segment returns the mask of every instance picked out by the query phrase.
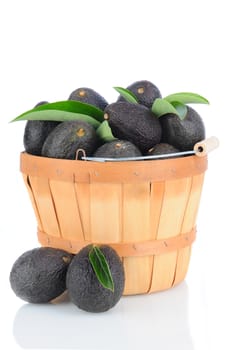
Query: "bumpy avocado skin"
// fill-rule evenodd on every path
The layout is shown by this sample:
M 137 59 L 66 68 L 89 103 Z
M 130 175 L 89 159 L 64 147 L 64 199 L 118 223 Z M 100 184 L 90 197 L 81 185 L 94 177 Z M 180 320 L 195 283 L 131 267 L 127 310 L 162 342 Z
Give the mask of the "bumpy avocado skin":
M 25 127 L 23 140 L 25 151 L 30 154 L 35 155 L 41 155 L 41 152 L 43 144 L 45 140 L 48 135 L 59 123 L 60 122 L 52 121 L 51 121 L 29 120 L 28 120 Z M 48 101 L 41 101 L 34 106 L 37 107 L 48 103 Z
M 146 107 L 142 105 L 138 104 L 132 104 L 128 102 L 116 102 L 107 106 L 104 112 L 105 117 L 108 121 L 111 128 L 113 134 L 116 138 L 128 140 L 134 144 L 140 149 L 142 153 L 146 153 L 151 147 L 160 142 L 161 138 L 161 126 L 159 121 L 150 110 Z
M 136 146 L 130 142 L 125 140 L 113 140 L 115 141 L 108 142 L 99 147 L 94 154 L 94 157 L 106 157 L 113 158 L 130 157 L 134 157 L 141 156 L 142 154 L 138 148 L 137 146 Z
M 69 99 L 69 100 L 73 100 L 80 101 L 84 103 L 87 103 L 95 106 L 102 110 L 104 110 L 108 103 L 103 96 L 102 96 L 97 92 L 94 90 L 90 88 L 84 87 L 82 87 L 75 90 L 70 94 Z
M 10 280 L 11 288 L 18 297 L 30 303 L 44 303 L 48 302 L 62 294 L 66 289 L 66 277 L 67 269 L 72 259 L 73 255 L 62 250 L 48 247 L 43 247 L 39 248 L 36 248 L 26 252 L 19 257 L 14 263 L 10 273 Z
M 128 91 L 129 90 L 136 96 L 139 103 L 149 108 L 151 108 L 151 107 L 153 103 L 156 98 L 160 98 L 162 97 L 160 91 L 157 86 L 156 86 L 152 83 L 150 81 L 144 80 L 140 80 L 142 81 L 137 81 L 127 87 Z M 117 101 L 125 101 L 124 97 L 120 96 Z
M 24 146 L 26 152 L 33 155 L 41 155 L 41 151 L 45 140 L 52 130 L 59 124 L 61 124 L 59 122 L 51 121 L 29 120 L 28 120 L 25 127 L 24 132 L 23 142 Z
M 163 155 L 165 154 L 176 153 L 180 151 L 175 147 L 172 145 L 165 143 L 160 143 L 156 145 L 148 151 L 147 155 Z
M 191 107 L 187 106 L 187 114 L 184 120 L 182 120 L 177 116 L 173 114 L 168 114 L 163 116 L 159 118 L 162 128 L 162 142 L 171 144 L 175 147 L 182 151 L 192 150 L 195 144 L 205 138 L 205 127 L 202 119 L 198 113 Z
M 86 156 L 91 156 L 94 151 L 96 150 L 99 145 L 99 139 L 94 128 L 89 124 L 83 121 L 79 120 L 73 121 L 67 121 L 63 122 L 59 125 L 49 134 L 44 143 L 41 154 L 45 157 L 65 159 L 75 159 L 77 150 L 81 149 L 85 151 Z M 78 159 L 79 159 L 83 156 L 83 152 L 79 152 Z
M 98 313 L 99 312 L 104 312 L 115 306 L 120 299 L 124 290 L 125 278 L 122 262 L 116 252 L 108 246 L 101 246 L 100 248 L 106 259 L 109 265 L 114 283 L 114 292 L 111 291 L 103 287 L 98 280 L 90 262 L 88 255 L 92 245 L 88 245 L 79 252 L 73 259 L 69 267 L 66 280 L 67 287 L 70 298 L 73 303 L 81 309 L 90 312 Z

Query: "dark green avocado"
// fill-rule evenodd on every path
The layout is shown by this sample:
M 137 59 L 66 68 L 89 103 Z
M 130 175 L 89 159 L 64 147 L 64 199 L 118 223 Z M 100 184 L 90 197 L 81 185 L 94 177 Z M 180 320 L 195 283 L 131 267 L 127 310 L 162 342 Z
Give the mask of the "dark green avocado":
M 99 145 L 99 139 L 94 128 L 89 124 L 84 121 L 78 120 L 73 121 L 67 121 L 63 122 L 59 125 L 49 134 L 44 143 L 41 154 L 45 157 L 67 159 L 76 159 L 76 155 L 78 150 L 83 150 L 86 156 L 91 156 L 96 149 Z M 78 160 L 83 156 L 83 152 L 81 151 L 78 156 Z
M 35 106 L 36 107 L 49 103 L 48 101 L 42 101 L 38 102 Z
M 50 301 L 61 295 L 66 289 L 66 277 L 67 269 L 72 259 L 73 255 L 63 250 L 46 247 L 41 247 L 26 252 L 19 257 L 14 263 L 10 273 L 10 283 L 12 289 L 17 296 L 25 301 L 32 303 L 45 303 Z
M 139 103 L 149 108 L 151 108 L 151 107 L 153 103 L 156 98 L 160 98 L 162 97 L 160 92 L 158 88 L 154 84 L 149 81 L 145 80 L 140 80 L 142 81 L 137 81 L 127 87 L 128 91 L 129 90 L 136 96 Z M 124 97 L 120 96 L 117 101 L 125 101 Z
M 70 100 L 74 100 L 79 101 L 96 106 L 97 107 L 103 111 L 108 104 L 108 103 L 105 99 L 104 97 L 103 97 L 97 92 L 90 88 L 84 87 L 82 87 L 75 90 L 70 94 L 69 99 Z
M 126 140 L 113 140 L 113 141 L 105 143 L 97 149 L 93 156 L 96 157 L 106 157 L 113 158 L 130 157 L 134 157 L 141 156 L 142 154 L 138 148 L 137 146 Z
M 134 104 L 127 102 L 116 102 L 107 106 L 104 112 L 104 118 L 108 120 L 110 126 L 114 137 L 132 142 L 134 144 L 141 150 L 141 152 L 145 153 L 152 147 L 156 144 L 160 142 L 161 136 L 161 128 L 159 120 L 154 115 L 148 108 L 140 104 Z
M 26 152 L 33 155 L 41 155 L 41 151 L 45 140 L 50 133 L 60 122 L 51 121 L 29 120 L 28 120 L 25 127 L 23 141 L 24 147 Z
M 162 142 L 171 144 L 175 147 L 182 151 L 192 150 L 195 144 L 196 143 L 203 140 L 205 137 L 205 127 L 202 119 L 198 113 L 191 107 L 187 106 L 187 113 L 186 117 L 182 120 L 177 116 L 173 114 L 169 114 L 162 116 L 159 118 L 162 128 Z
M 157 144 L 148 151 L 147 155 L 161 155 L 175 153 L 179 152 L 179 150 L 173 146 L 169 144 L 165 143 L 160 143 L 158 144 Z
M 59 123 L 60 122 L 52 121 L 51 121 L 29 120 L 28 120 L 25 127 L 24 132 L 23 142 L 24 146 L 26 152 L 33 155 L 41 155 L 41 152 L 43 144 L 45 140 L 48 135 Z M 40 101 L 35 107 L 48 103 L 47 101 Z
M 114 283 L 114 292 L 102 286 L 97 278 L 89 259 L 89 252 L 92 246 L 93 245 L 88 245 L 81 250 L 73 259 L 68 269 L 66 283 L 70 299 L 77 306 L 81 309 L 90 312 L 104 312 L 115 306 L 120 299 L 124 290 L 125 278 L 123 266 L 119 257 L 115 250 L 108 246 L 101 246 L 100 249 L 108 263 Z

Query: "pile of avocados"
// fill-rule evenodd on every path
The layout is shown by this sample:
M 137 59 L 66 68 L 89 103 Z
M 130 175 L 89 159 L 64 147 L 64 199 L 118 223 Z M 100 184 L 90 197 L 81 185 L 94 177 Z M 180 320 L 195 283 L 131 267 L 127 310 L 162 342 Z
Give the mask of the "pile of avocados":
M 110 309 L 116 305 L 120 299 L 123 293 L 125 282 L 125 277 L 123 265 L 120 258 L 114 249 L 107 245 L 96 246 L 94 245 L 87 245 L 76 254 L 71 254 L 61 249 L 50 247 L 40 247 L 27 251 L 20 256 L 13 265 L 10 274 L 10 284 L 12 289 L 16 296 L 27 302 L 37 304 L 61 301 L 63 293 L 67 291 L 69 298 L 79 309 L 93 313 L 104 312 Z
M 198 94 L 185 92 L 162 97 L 159 89 L 152 82 L 144 80 L 134 82 L 126 88 L 114 87 L 119 94 L 118 100 L 108 103 L 104 97 L 94 90 L 86 87 L 78 88 L 71 93 L 67 100 L 50 103 L 46 101 L 40 102 L 32 109 L 22 114 L 13 120 L 27 120 L 24 132 L 24 143 L 25 151 L 30 154 L 45 157 L 75 160 L 83 157 L 114 158 L 155 156 L 193 150 L 194 145 L 205 138 L 205 127 L 201 116 L 187 104 L 198 103 L 208 104 L 208 100 Z

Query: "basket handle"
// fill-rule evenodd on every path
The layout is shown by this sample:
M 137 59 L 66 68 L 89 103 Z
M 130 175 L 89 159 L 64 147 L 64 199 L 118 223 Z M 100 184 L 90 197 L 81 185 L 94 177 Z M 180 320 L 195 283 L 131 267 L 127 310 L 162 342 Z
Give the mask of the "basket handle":
M 206 156 L 207 154 L 215 149 L 219 146 L 219 141 L 217 137 L 216 136 L 212 136 L 195 144 L 194 147 L 195 154 L 200 157 Z

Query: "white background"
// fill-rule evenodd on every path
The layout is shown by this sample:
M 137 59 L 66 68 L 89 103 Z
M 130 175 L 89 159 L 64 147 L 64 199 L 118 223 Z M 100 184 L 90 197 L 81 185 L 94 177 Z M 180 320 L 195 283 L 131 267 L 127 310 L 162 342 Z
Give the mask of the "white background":
M 0 349 L 131 349 L 226 350 L 232 348 L 231 331 L 232 297 L 231 278 L 231 234 L 231 118 L 232 72 L 231 35 L 232 29 L 230 1 L 178 0 L 144 1 L 82 1 L 60 0 L 20 1 L 2 0 L 0 4 L 0 123 L 1 127 L 0 148 L 1 157 L 0 182 L 0 229 L 1 237 L 0 272 L 0 316 L 1 320 Z M 198 217 L 198 232 L 187 277 L 184 282 L 172 290 L 147 296 L 123 297 L 115 307 L 106 313 L 96 315 L 83 312 L 68 302 L 57 305 L 28 305 L 16 297 L 11 290 L 8 282 L 10 269 L 17 257 L 27 250 L 38 246 L 36 235 L 36 222 L 19 169 L 19 154 L 23 149 L 23 138 L 24 122 L 8 123 L 12 119 L 42 100 L 55 101 L 66 99 L 74 89 L 84 86 L 91 87 L 101 94 L 111 103 L 118 97 L 112 86 L 126 86 L 139 79 L 149 79 L 158 86 L 164 96 L 170 93 L 185 91 L 197 92 L 210 100 L 210 106 L 194 106 L 204 119 L 208 136 L 215 135 L 220 139 L 220 148 L 209 155 L 209 164 Z

